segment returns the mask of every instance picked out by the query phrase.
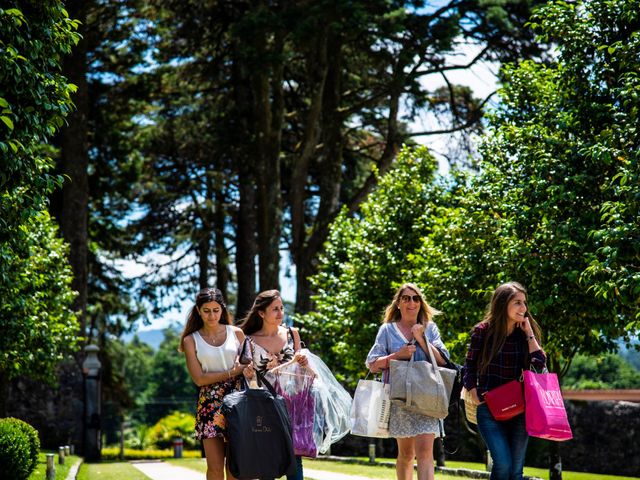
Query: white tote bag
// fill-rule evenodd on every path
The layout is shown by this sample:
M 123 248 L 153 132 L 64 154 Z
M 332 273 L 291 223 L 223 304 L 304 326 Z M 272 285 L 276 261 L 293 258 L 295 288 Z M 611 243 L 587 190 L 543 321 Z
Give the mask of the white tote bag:
M 354 396 L 350 411 L 351 429 L 351 434 L 368 437 L 385 438 L 389 438 L 389 420 L 391 403 L 390 396 L 390 385 L 379 380 L 365 380 L 359 380 Z

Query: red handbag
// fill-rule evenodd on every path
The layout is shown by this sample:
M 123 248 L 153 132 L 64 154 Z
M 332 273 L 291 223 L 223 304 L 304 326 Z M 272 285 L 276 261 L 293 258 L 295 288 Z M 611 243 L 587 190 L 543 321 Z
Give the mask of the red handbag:
M 495 420 L 500 421 L 508 420 L 525 411 L 525 406 L 522 381 L 513 380 L 489 391 L 484 396 L 486 403 Z

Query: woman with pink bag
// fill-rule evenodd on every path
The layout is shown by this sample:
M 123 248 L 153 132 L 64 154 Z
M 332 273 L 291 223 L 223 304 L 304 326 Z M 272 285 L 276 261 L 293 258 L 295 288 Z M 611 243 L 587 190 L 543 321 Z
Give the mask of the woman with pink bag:
M 521 413 L 507 420 L 496 420 L 483 400 L 484 395 L 489 391 L 521 377 L 523 372 L 531 367 L 540 371 L 545 368 L 546 357 L 540 346 L 540 329 L 537 323 L 529 314 L 527 304 L 527 294 L 525 288 L 517 282 L 510 282 L 501 285 L 494 291 L 484 319 L 473 328 L 464 369 L 463 384 L 477 408 L 476 414 L 478 429 L 490 452 L 493 462 L 490 480 L 515 480 L 522 479 L 526 450 L 529 436 L 525 426 L 525 414 Z

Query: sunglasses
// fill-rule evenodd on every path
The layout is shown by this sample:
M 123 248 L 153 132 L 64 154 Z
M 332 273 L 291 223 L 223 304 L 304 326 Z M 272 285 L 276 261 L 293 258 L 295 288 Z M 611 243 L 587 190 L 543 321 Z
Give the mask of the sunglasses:
M 408 295 L 402 295 L 400 298 L 400 299 L 403 303 L 407 303 L 412 300 L 413 302 L 417 303 L 421 303 L 421 297 L 418 295 L 412 295 L 414 296 Z

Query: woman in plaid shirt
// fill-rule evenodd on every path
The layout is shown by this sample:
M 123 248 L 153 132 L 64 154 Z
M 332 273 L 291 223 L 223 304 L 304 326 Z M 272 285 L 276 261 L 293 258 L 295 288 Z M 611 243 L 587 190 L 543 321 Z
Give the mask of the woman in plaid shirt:
M 525 415 L 521 414 L 507 421 L 495 421 L 482 398 L 487 391 L 521 377 L 523 369 L 534 368 L 541 371 L 545 366 L 546 357 L 540 346 L 540 329 L 537 323 L 529 314 L 527 306 L 527 296 L 525 288 L 517 282 L 510 282 L 499 286 L 494 292 L 486 313 L 484 319 L 474 327 L 465 363 L 463 383 L 477 406 L 477 420 L 479 431 L 489 450 L 493 461 L 490 480 L 515 480 L 522 479 L 528 436 L 525 427 Z

